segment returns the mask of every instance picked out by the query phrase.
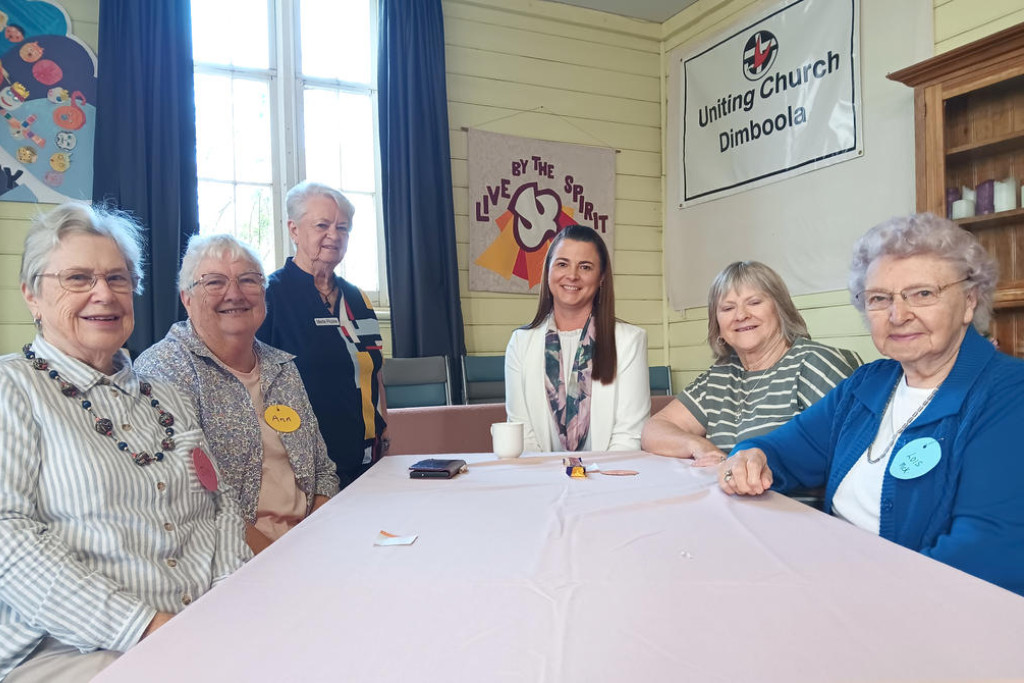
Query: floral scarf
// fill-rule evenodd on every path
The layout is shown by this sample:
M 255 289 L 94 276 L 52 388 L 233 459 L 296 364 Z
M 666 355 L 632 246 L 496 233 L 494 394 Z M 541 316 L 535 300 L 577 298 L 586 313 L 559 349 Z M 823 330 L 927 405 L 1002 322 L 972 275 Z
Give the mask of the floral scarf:
M 549 319 L 545 340 L 545 388 L 554 420 L 558 428 L 558 435 L 563 451 L 577 451 L 583 449 L 589 430 L 591 414 L 590 408 L 591 392 L 591 362 L 594 354 L 595 334 L 591 316 L 584 325 L 567 384 L 562 381 L 562 358 L 559 334 L 553 322 L 553 318 Z

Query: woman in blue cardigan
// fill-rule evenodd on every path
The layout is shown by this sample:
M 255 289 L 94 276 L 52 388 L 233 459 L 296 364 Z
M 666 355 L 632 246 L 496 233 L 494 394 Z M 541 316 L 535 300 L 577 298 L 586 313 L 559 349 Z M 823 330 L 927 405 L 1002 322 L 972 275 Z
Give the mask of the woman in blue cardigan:
M 890 220 L 871 229 L 855 244 L 849 283 L 854 305 L 865 314 L 874 344 L 886 358 L 862 367 L 824 398 L 775 432 L 739 443 L 719 470 L 719 485 L 728 493 L 756 495 L 769 488 L 782 491 L 795 487 L 827 486 L 825 510 L 869 531 L 1024 596 L 1024 500 L 1018 488 L 1024 477 L 1024 460 L 1017 440 L 1024 422 L 1024 361 L 1000 353 L 974 329 L 986 331 L 990 320 L 997 268 L 994 260 L 973 235 L 949 221 L 928 213 Z

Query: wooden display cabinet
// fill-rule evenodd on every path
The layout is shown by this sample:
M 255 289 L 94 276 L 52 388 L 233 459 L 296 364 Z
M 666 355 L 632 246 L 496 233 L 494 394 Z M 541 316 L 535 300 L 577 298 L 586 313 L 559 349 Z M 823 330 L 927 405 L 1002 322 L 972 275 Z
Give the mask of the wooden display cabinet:
M 915 104 L 916 177 L 917 209 L 946 216 L 946 187 L 974 187 L 988 179 L 999 181 L 1011 176 L 1024 182 L 1024 27 L 1023 23 L 893 73 L 887 77 L 914 88 Z M 991 331 L 1003 351 L 1024 358 L 1024 208 L 959 219 L 958 224 L 974 232 L 1000 265 L 995 304 L 996 309 Z M 1021 206 L 1020 188 L 1015 201 Z

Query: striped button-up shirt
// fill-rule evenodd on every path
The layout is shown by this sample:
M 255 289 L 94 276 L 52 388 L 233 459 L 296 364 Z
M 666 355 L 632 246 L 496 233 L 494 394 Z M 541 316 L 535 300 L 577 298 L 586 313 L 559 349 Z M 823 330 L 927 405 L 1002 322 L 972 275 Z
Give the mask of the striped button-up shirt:
M 124 350 L 115 357 L 115 374 L 107 376 L 68 356 L 37 336 L 32 348 L 90 401 L 95 416 L 112 419 L 115 439 L 94 430 L 94 419 L 77 399 L 63 395 L 57 382 L 18 353 L 0 359 L 0 679 L 21 662 L 48 635 L 84 651 L 99 649 L 124 651 L 137 642 L 157 611 L 177 613 L 252 556 L 244 540 L 244 526 L 233 491 L 220 486 L 218 492 L 207 491 L 199 480 L 192 457 L 193 448 L 206 446 L 191 402 L 168 384 L 152 381 L 152 396 L 175 418 L 173 451 L 159 447 L 165 433 Z M 140 468 L 126 451 L 119 450 L 117 441 L 127 442 L 131 451 L 164 452 L 164 460 Z

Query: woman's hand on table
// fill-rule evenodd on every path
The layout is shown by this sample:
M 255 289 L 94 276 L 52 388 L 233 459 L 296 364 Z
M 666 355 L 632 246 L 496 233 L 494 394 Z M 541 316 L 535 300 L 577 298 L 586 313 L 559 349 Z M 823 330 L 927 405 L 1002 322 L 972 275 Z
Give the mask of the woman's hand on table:
M 712 467 L 717 466 L 724 462 L 728 456 L 711 442 L 706 439 L 700 438 L 704 443 L 699 447 L 694 449 L 693 458 L 695 467 Z
M 767 464 L 766 456 L 762 450 L 755 448 L 738 451 L 719 464 L 719 474 L 718 479 L 721 489 L 728 494 L 749 495 L 760 495 L 769 489 L 773 482 L 773 475 Z

